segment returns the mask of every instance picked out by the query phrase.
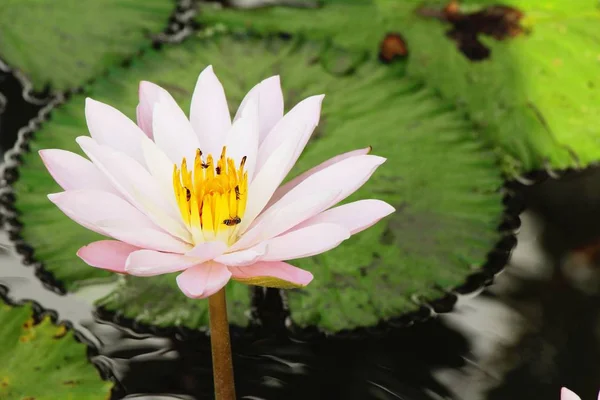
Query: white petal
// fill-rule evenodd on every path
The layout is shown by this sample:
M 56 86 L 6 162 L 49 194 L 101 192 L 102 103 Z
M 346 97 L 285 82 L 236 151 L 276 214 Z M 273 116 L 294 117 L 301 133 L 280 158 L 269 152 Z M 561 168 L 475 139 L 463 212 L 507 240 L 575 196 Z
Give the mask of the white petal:
M 349 232 L 353 235 L 368 228 L 395 211 L 394 207 L 380 200 L 368 199 L 345 204 L 325 211 L 308 219 L 293 229 L 294 230 L 312 225 L 324 223 L 331 223 L 345 227 Z
M 191 257 L 186 256 L 179 254 L 167 253 L 150 250 L 140 250 L 131 253 L 126 260 L 125 268 L 125 272 L 131 275 L 138 276 L 153 276 L 181 271 L 203 262 Z
M 146 133 L 149 138 L 153 138 L 153 132 L 152 128 L 153 120 L 152 116 L 155 102 L 158 102 L 161 96 L 169 96 L 168 91 L 153 83 L 145 81 L 141 81 L 139 87 L 139 103 L 136 110 L 138 126 Z
M 134 159 L 143 164 L 144 160 L 142 154 L 140 144 L 142 138 L 147 137 L 144 133 L 135 123 L 122 113 L 109 105 L 96 101 L 90 98 L 86 98 L 85 112 L 88 128 L 93 139 L 100 144 L 108 146 L 116 150 L 127 154 Z
M 232 127 L 227 136 L 226 142 L 227 150 L 227 156 L 232 158 L 238 167 L 244 155 L 246 158 L 245 169 L 247 170 L 249 182 L 251 181 L 254 175 L 258 149 L 258 104 L 251 100 L 245 108 L 242 117 L 237 120 L 233 123 Z
M 261 258 L 267 251 L 266 244 L 260 243 L 258 245 L 248 249 L 230 253 L 219 256 L 214 259 L 215 261 L 231 267 L 236 267 L 245 266 L 253 264 Z
M 562 388 L 561 389 L 561 400 L 581 400 L 581 398 L 576 394 L 570 390 L 564 387 Z
M 193 94 L 190 112 L 190 120 L 194 130 L 198 137 L 202 151 L 206 154 L 220 155 L 221 149 L 225 141 L 225 136 L 231 125 L 231 120 L 224 90 L 222 85 L 214 73 L 212 66 L 208 66 L 200 74 Z
M 276 151 L 271 154 L 261 171 L 257 172 L 248 189 L 248 196 L 245 213 L 239 226 L 239 232 L 243 233 L 250 225 L 263 209 L 268 202 L 274 192 L 284 178 L 284 173 L 285 167 L 290 161 L 291 156 L 294 154 L 297 144 L 292 141 L 285 141 Z
M 63 150 L 55 149 L 39 150 L 40 156 L 46 167 L 54 179 L 64 190 L 85 189 L 95 189 L 118 194 L 107 177 L 91 162 L 78 154 Z
M 340 226 L 333 224 L 318 224 L 312 226 L 290 232 L 269 240 L 266 242 L 267 248 L 267 253 L 260 259 L 263 261 L 275 261 L 288 260 L 306 257 L 322 253 L 336 247 L 343 241 L 350 237 L 350 232 L 346 229 Z
M 351 151 L 335 156 L 308 170 L 279 187 L 273 195 L 267 206 L 268 207 L 276 202 L 292 189 L 312 175 L 322 170 L 347 158 L 359 155 L 365 155 L 370 153 L 371 147 Z
M 169 252 L 182 253 L 191 249 L 191 245 L 177 239 L 162 230 L 140 211 L 123 199 L 113 194 L 96 190 L 85 189 L 81 190 L 74 190 L 48 195 L 49 199 L 55 204 L 70 218 L 79 224 L 93 231 L 127 243 L 137 247 Z
M 320 117 L 321 104 L 325 95 L 311 96 L 298 104 L 279 120 L 261 144 L 259 148 L 257 165 L 256 170 L 260 171 L 269 156 L 284 142 L 289 140 L 296 142 L 296 151 L 292 156 L 291 162 L 286 167 L 285 176 L 295 163 L 304 148 L 316 126 L 318 125 Z M 302 126 L 302 130 L 297 128 Z
M 360 156 L 351 157 L 330 166 L 310 176 L 291 190 L 276 203 L 272 207 L 280 206 L 292 202 L 297 198 L 326 188 L 330 190 L 340 190 L 339 195 L 332 200 L 322 211 L 343 200 L 362 186 L 371 176 L 380 165 L 384 163 L 386 159 L 382 157 L 370 155 L 358 155 Z
M 278 206 L 276 205 L 266 211 L 257 218 L 251 227 L 232 247 L 233 249 L 242 248 L 246 248 L 255 244 L 272 238 L 290 229 L 320 212 L 323 208 L 330 204 L 333 199 L 339 195 L 339 190 L 325 190 L 315 192 L 296 199 L 292 202 Z
M 173 187 L 173 169 L 175 165 L 157 145 L 151 139 L 146 139 L 142 141 L 142 148 L 148 171 L 149 171 L 160 187 L 161 191 L 166 194 L 171 193 L 171 195 L 165 195 L 176 207 L 176 199 Z
M 236 120 L 241 116 L 249 102 L 252 100 L 258 102 L 259 114 L 259 144 L 263 141 L 274 126 L 283 117 L 284 105 L 283 96 L 281 88 L 279 76 L 274 76 L 264 80 L 252 88 L 244 98 L 241 103 L 234 120 Z
M 185 254 L 188 256 L 194 257 L 200 260 L 200 262 L 204 262 L 212 259 L 219 256 L 225 252 L 228 246 L 223 242 L 217 241 L 212 242 L 205 242 L 198 244 L 192 249 Z
M 173 163 L 180 165 L 184 156 L 186 157 L 188 165 L 192 165 L 197 148 L 200 148 L 200 144 L 196 135 L 189 121 L 181 109 L 170 95 L 166 94 L 161 96 L 159 101 L 154 104 L 153 117 L 153 130 L 154 140 Z
M 158 225 L 173 235 L 178 237 L 187 242 L 191 242 L 191 236 L 184 224 L 174 203 L 170 198 L 171 192 L 165 193 L 157 182 L 146 169 L 125 154 L 116 152 L 105 146 L 101 146 L 88 137 L 77 137 L 77 141 L 88 156 L 94 163 L 107 177 L 123 197 L 145 214 Z

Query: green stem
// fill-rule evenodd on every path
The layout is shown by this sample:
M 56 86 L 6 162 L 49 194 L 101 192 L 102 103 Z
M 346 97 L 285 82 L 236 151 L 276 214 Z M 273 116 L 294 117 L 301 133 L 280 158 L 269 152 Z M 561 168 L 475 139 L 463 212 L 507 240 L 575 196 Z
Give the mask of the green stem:
M 209 297 L 209 310 L 212 357 L 214 384 L 215 400 L 236 400 L 235 391 L 231 349 L 229 327 L 227 316 L 225 286 L 220 291 Z

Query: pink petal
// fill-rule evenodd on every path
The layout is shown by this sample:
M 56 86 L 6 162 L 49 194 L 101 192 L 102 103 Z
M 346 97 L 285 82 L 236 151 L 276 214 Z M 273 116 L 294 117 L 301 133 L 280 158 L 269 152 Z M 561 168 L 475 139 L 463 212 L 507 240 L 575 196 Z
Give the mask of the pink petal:
M 211 261 L 195 266 L 186 270 L 177 277 L 177 282 L 179 287 L 185 295 L 191 298 L 205 298 L 211 296 L 225 286 L 231 277 L 231 272 L 222 264 L 217 263 L 213 261 Z
M 77 141 L 85 152 L 99 169 L 107 177 L 122 196 L 137 208 L 148 216 L 151 220 L 171 234 L 185 241 L 190 241 L 190 235 L 182 220 L 175 204 L 173 190 L 166 191 L 152 175 L 136 161 L 124 154 L 116 152 L 108 147 L 99 145 L 92 139 L 88 137 L 77 137 Z M 143 141 L 149 141 L 145 137 Z
M 132 253 L 127 261 L 125 269 L 127 273 L 137 276 L 151 276 L 181 271 L 190 267 L 201 264 L 214 258 L 222 254 L 226 250 L 227 246 L 224 242 L 206 242 L 197 245 L 191 250 L 184 255 L 171 253 L 165 253 L 149 250 L 142 250 Z
M 309 177 L 318 172 L 324 169 L 345 159 L 359 155 L 365 155 L 371 152 L 371 147 L 367 147 L 367 148 L 350 151 L 336 156 L 312 168 L 281 186 L 276 190 L 269 202 L 268 207 L 276 202 L 288 192 Z
M 312 281 L 313 275 L 307 271 L 293 266 L 284 262 L 274 261 L 276 262 L 258 262 L 252 265 L 241 267 L 228 267 L 232 274 L 232 278 L 245 284 L 268 287 L 289 289 L 303 287 Z
M 136 105 L 136 117 L 137 123 L 140 128 L 148 137 L 152 139 L 152 123 L 148 124 L 148 118 L 152 118 L 152 111 L 149 112 L 145 111 L 141 104 Z
M 199 140 L 202 150 L 206 154 L 220 155 L 222 145 L 225 141 L 225 136 L 231 125 L 231 120 L 224 90 L 222 85 L 214 73 L 212 66 L 208 66 L 200 74 L 193 94 L 190 112 L 190 120 L 194 130 Z
M 376 223 L 383 218 L 395 211 L 394 207 L 382 201 L 378 200 L 369 199 L 367 200 L 362 200 L 339 206 L 325 211 L 305 221 L 293 229 L 295 230 L 315 224 L 326 223 L 332 223 L 344 227 L 353 235 L 368 228 Z
M 262 211 L 274 192 L 285 176 L 285 171 L 280 167 L 290 161 L 291 156 L 295 153 L 296 144 L 292 141 L 285 141 L 276 151 L 271 154 L 261 171 L 257 171 L 254 178 L 249 186 L 247 203 L 243 219 L 238 228 L 240 233 L 243 233 L 254 220 L 258 214 Z
M 107 178 L 98 169 L 93 163 L 78 154 L 63 150 L 55 149 L 39 150 L 40 156 L 49 172 L 55 180 L 64 190 L 81 189 L 95 189 L 109 192 L 117 194 L 118 193 Z
M 150 139 L 148 138 L 142 141 L 142 149 L 148 171 L 156 181 L 163 193 L 171 193 L 171 195 L 167 195 L 169 202 L 177 208 L 175 194 L 173 188 L 173 166 L 174 164 L 158 146 Z
M 243 266 L 250 265 L 254 263 L 260 259 L 267 251 L 266 244 L 260 243 L 258 245 L 248 249 L 225 254 L 215 258 L 215 261 L 223 264 L 229 267 L 234 266 Z
M 279 120 L 283 117 L 284 107 L 283 95 L 282 93 L 279 76 L 274 76 L 264 80 L 252 88 L 247 94 L 242 101 L 235 116 L 234 121 L 241 116 L 249 102 L 253 100 L 257 102 L 259 110 L 259 143 L 261 143 Z
M 139 103 L 136 109 L 138 126 L 144 131 L 149 138 L 153 139 L 153 131 L 152 127 L 153 121 L 152 113 L 153 113 L 154 104 L 158 102 L 161 96 L 169 96 L 167 91 L 159 86 L 153 83 L 145 81 L 141 81 L 139 87 Z
M 159 96 L 159 101 L 155 102 L 152 114 L 153 120 L 153 134 L 155 142 L 169 158 L 175 164 L 180 165 L 184 156 L 187 160 L 188 166 L 193 165 L 193 161 L 195 157 L 196 149 L 201 148 L 201 144 L 198 139 L 196 134 L 185 114 L 170 94 L 165 91 Z
M 140 250 L 131 253 L 127 259 L 125 267 L 125 271 L 129 274 L 136 276 L 152 276 L 181 271 L 203 262 L 193 257 L 190 257 L 179 254 L 161 252 L 150 250 Z
M 339 190 L 334 191 L 328 190 L 308 194 L 280 207 L 276 205 L 267 210 L 257 218 L 249 230 L 245 232 L 241 238 L 232 247 L 232 249 L 240 249 L 252 246 L 258 242 L 270 239 L 290 229 L 313 216 L 319 212 L 331 202 L 339 194 Z
M 284 177 L 288 173 L 302 152 L 312 133 L 319 122 L 320 116 L 321 104 L 325 95 L 319 95 L 307 98 L 298 104 L 277 122 L 261 144 L 259 148 L 256 170 L 260 171 L 268 158 L 281 144 L 288 140 L 296 143 L 296 150 L 287 164 L 281 166 L 285 168 Z M 297 128 L 302 126 L 302 130 Z
M 235 166 L 239 166 L 243 157 L 246 157 L 245 169 L 248 173 L 248 178 L 250 182 L 254 175 L 258 149 L 259 128 L 258 113 L 258 103 L 253 100 L 249 100 L 243 111 L 243 115 L 235 121 L 227 135 L 225 143 L 227 147 L 227 156 L 232 158 L 235 162 Z
M 267 247 L 267 253 L 260 259 L 263 261 L 274 261 L 296 259 L 310 256 L 322 253 L 336 247 L 343 241 L 350 237 L 349 231 L 343 227 L 333 224 L 323 223 L 292 231 L 266 241 Z
M 371 176 L 380 165 L 384 163 L 386 159 L 381 157 L 369 155 L 359 155 L 361 156 L 350 157 L 321 170 L 310 176 L 287 193 L 276 203 L 271 207 L 279 207 L 285 204 L 289 204 L 299 197 L 303 197 L 308 194 L 323 190 L 324 187 L 330 190 L 340 190 L 339 194 L 327 205 L 321 210 L 316 212 L 320 212 L 341 201 L 360 188 Z
M 197 263 L 201 263 L 212 259 L 219 256 L 225 252 L 228 246 L 223 242 L 217 241 L 212 242 L 206 242 L 198 244 L 192 249 L 187 252 L 186 255 L 201 260 Z
M 101 240 L 89 244 L 79 249 L 77 255 L 86 263 L 91 266 L 108 270 L 120 273 L 125 273 L 125 266 L 127 258 L 131 253 L 141 249 L 140 248 L 120 241 L 110 240 Z
M 146 216 L 125 200 L 113 194 L 101 191 L 89 189 L 74 190 L 48 195 L 49 199 L 61 209 L 67 216 L 86 228 L 98 233 L 109 236 L 137 247 L 169 252 L 184 253 L 190 249 L 190 245 L 175 238 L 158 227 Z
M 139 127 L 125 115 L 116 109 L 106 104 L 94 100 L 86 97 L 85 114 L 89 131 L 92 138 L 101 145 L 105 145 L 128 155 L 141 163 L 144 162 L 140 146 L 140 141 L 145 135 Z
M 581 398 L 573 392 L 570 390 L 564 387 L 561 390 L 561 400 L 581 400 Z

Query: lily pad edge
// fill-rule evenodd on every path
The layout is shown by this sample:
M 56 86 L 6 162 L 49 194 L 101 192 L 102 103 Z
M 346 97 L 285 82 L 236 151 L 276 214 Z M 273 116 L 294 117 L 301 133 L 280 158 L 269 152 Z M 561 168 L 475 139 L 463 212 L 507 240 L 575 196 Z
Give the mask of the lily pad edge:
M 19 307 L 30 306 L 32 311 L 32 317 L 35 321 L 34 326 L 42 322 L 44 318 L 49 317 L 52 324 L 56 325 L 57 327 L 64 326 L 66 332 L 73 331 L 73 337 L 78 343 L 82 343 L 87 347 L 86 356 L 87 361 L 95 368 L 98 373 L 100 380 L 112 383 L 111 394 L 111 398 L 115 397 L 118 398 L 125 395 L 125 390 L 108 367 L 104 366 L 100 363 L 93 362 L 91 359 L 99 354 L 94 345 L 75 329 L 70 321 L 64 320 L 59 320 L 59 314 L 53 310 L 44 308 L 40 303 L 30 299 L 26 299 L 15 301 L 10 298 L 10 289 L 0 284 L 0 304 L 4 304 L 10 307 Z
M 163 30 L 154 34 L 151 41 L 140 48 L 137 52 L 126 57 L 119 63 L 125 67 L 132 59 L 138 56 L 149 48 L 160 46 L 166 43 L 176 43 L 186 37 L 193 31 L 194 19 L 197 13 L 197 9 L 195 3 L 191 0 L 173 0 L 173 10 L 167 19 Z M 3 60 L 0 53 L 0 71 L 12 74 L 17 80 L 22 88 L 22 95 L 25 100 L 32 104 L 44 106 L 49 104 L 58 99 L 63 99 L 71 94 L 80 91 L 82 88 L 107 75 L 114 66 L 107 68 L 102 74 L 82 83 L 80 87 L 75 87 L 62 91 L 53 91 L 48 83 L 42 92 L 35 91 L 33 84 L 26 74 L 17 67 L 12 66 Z

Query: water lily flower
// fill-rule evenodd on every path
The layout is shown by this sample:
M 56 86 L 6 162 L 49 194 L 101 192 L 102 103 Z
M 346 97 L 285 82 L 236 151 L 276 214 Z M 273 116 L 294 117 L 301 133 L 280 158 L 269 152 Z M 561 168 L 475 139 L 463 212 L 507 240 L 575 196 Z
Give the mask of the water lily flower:
M 561 400 L 581 400 L 581 398 L 576 394 L 570 390 L 564 387 L 561 390 Z M 598 399 L 599 400 L 600 400 L 600 394 L 599 392 Z
M 246 95 L 232 121 L 223 88 L 210 65 L 200 74 L 193 94 L 189 120 L 170 94 L 159 86 L 145 81 L 140 84 L 136 124 L 115 108 L 87 98 L 85 112 L 90 135 L 75 139 L 89 159 L 74 153 L 57 149 L 41 150 L 40 154 L 49 172 L 64 191 L 48 195 L 50 200 L 79 225 L 113 239 L 97 241 L 81 248 L 76 254 L 91 266 L 137 276 L 150 276 L 178 272 L 177 283 L 185 295 L 194 298 L 208 297 L 220 290 L 231 279 L 254 285 L 284 288 L 303 287 L 313 279 L 312 273 L 283 262 L 325 252 L 393 212 L 393 207 L 380 200 L 363 200 L 334 207 L 364 184 L 386 159 L 369 154 L 369 148 L 347 152 L 324 162 L 282 185 L 283 181 L 299 157 L 319 121 L 323 94 L 306 98 L 284 115 L 283 97 L 278 75 L 260 82 Z

